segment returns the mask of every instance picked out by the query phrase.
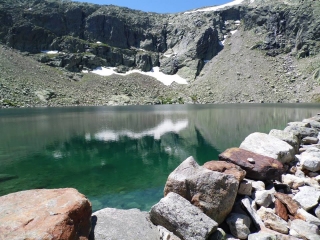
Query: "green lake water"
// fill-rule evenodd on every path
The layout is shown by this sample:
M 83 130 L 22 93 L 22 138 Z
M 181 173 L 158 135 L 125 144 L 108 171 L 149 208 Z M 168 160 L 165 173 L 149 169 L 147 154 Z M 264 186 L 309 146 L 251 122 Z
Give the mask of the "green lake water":
M 244 138 L 251 133 L 256 131 L 268 133 L 272 129 L 283 129 L 289 121 L 300 121 L 305 118 L 315 115 L 320 111 L 319 105 L 311 104 L 225 104 L 223 105 L 175 105 L 153 106 L 103 107 L 36 108 L 30 109 L 0 109 L 0 196 L 22 190 L 44 188 L 60 188 L 69 187 L 76 188 L 90 199 L 93 205 L 93 211 L 106 207 L 126 208 L 138 208 L 142 210 L 147 210 L 163 196 L 163 188 L 169 174 L 187 157 L 193 156 L 199 164 L 212 160 L 217 160 L 219 153 L 230 147 L 238 147 Z

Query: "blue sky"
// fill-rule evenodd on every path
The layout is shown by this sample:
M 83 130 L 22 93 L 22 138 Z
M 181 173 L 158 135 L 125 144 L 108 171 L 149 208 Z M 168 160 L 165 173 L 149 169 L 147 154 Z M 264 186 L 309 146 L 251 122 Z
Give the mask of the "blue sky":
M 74 1 L 83 2 L 87 2 L 105 5 L 113 4 L 113 5 L 129 7 L 129 8 L 141 10 L 162 13 L 173 13 L 180 12 L 197 8 L 208 6 L 220 5 L 231 1 L 233 0 L 72 0 Z

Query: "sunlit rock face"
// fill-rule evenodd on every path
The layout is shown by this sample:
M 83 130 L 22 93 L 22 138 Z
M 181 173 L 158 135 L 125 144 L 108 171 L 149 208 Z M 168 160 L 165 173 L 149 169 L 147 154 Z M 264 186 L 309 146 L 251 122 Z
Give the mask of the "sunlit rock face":
M 31 190 L 14 193 L 3 196 L 0 199 L 0 236 L 6 239 L 88 239 L 91 227 L 91 204 L 85 196 L 81 194 L 75 189 L 67 188 L 63 189 L 51 189 Z

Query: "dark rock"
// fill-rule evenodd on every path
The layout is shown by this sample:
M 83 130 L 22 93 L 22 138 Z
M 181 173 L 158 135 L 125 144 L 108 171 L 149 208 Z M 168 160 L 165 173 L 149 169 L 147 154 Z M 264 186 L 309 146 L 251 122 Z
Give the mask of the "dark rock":
M 284 171 L 283 165 L 275 159 L 257 154 L 243 149 L 237 148 L 232 148 L 228 149 L 219 155 L 219 159 L 225 161 L 230 162 L 239 166 L 247 172 L 246 177 L 256 180 L 267 180 L 276 179 L 281 180 L 281 175 Z M 251 158 L 255 160 L 254 164 L 251 163 L 246 159 Z
M 289 196 L 285 194 L 277 192 L 277 193 L 274 194 L 276 198 L 286 206 L 288 210 L 292 215 L 296 215 L 298 210 L 300 207 L 298 203 Z
M 280 217 L 286 221 L 288 221 L 288 213 L 286 208 L 284 204 L 278 199 L 276 199 L 275 202 L 275 213 Z

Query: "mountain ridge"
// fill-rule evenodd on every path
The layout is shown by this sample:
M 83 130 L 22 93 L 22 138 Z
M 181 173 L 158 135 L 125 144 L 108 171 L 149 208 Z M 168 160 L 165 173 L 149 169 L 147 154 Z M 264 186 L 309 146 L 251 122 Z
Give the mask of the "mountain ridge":
M 320 48 L 319 24 L 320 4 L 311 0 L 301 1 L 261 1 L 246 1 L 241 5 L 237 5 L 215 11 L 206 11 L 190 13 L 166 14 L 147 13 L 120 7 L 52 0 L 42 1 L 14 0 L 16 1 L 0 1 L 0 19 L 4 23 L 0 27 L 0 38 L 3 54 L 15 56 L 20 61 L 26 61 L 46 69 L 51 73 L 53 80 L 47 86 L 35 85 L 28 95 L 14 94 L 15 91 L 24 92 L 22 84 L 8 73 L 0 75 L 0 84 L 5 85 L 0 91 L 0 106 L 10 106 L 106 105 L 141 104 L 192 103 L 237 102 L 316 102 L 320 100 L 318 55 Z M 158 66 L 164 74 L 176 74 L 188 80 L 189 84 L 185 86 L 174 84 L 169 87 L 164 86 L 151 78 L 139 74 L 124 76 L 117 75 L 102 77 L 82 71 L 90 71 L 101 66 L 111 67 L 117 72 L 122 73 L 134 69 L 147 72 Z M 90 82 L 92 89 L 83 92 L 79 86 Z M 8 58 L 5 65 L 14 70 L 15 63 Z M 52 54 L 40 53 L 45 50 L 56 50 L 60 52 Z M 64 94 L 58 85 L 63 85 L 67 90 Z M 235 71 L 229 70 L 239 65 L 243 66 Z M 145 89 L 149 96 L 136 90 Z M 26 67 L 24 76 L 31 75 Z M 27 95 L 30 103 L 25 102 Z M 130 86 L 134 78 L 134 87 Z M 32 84 L 32 76 L 28 81 Z M 86 97 L 88 91 L 92 95 Z

